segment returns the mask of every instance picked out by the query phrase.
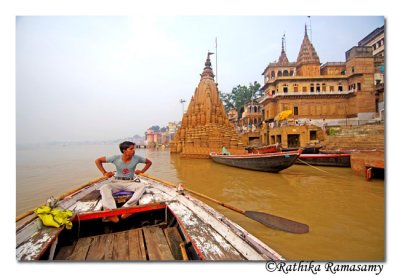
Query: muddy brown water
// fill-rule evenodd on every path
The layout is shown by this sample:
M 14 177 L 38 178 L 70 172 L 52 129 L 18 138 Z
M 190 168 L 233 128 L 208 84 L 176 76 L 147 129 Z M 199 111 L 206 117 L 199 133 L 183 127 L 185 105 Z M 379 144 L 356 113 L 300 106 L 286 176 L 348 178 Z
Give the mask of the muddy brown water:
M 137 149 L 136 154 L 149 158 L 154 164 L 146 173 L 174 183 L 183 183 L 188 188 L 244 210 L 259 211 L 269 213 L 308 224 L 311 232 L 304 234 L 293 234 L 271 229 L 242 215 L 211 202 L 207 203 L 258 238 L 289 260 L 383 260 L 385 256 L 385 189 L 383 180 L 375 179 L 367 183 L 364 178 L 356 175 L 348 168 L 320 167 L 316 168 L 303 165 L 295 165 L 278 173 L 269 173 L 246 170 L 230 167 L 215 163 L 211 160 L 199 159 L 184 159 L 166 150 Z M 18 147 L 16 153 L 17 160 L 16 169 L 16 215 L 41 205 L 50 195 L 57 196 L 100 176 L 93 160 L 100 156 L 118 154 L 117 145 L 60 145 L 37 147 Z M 113 170 L 112 165 L 107 164 L 106 169 Z

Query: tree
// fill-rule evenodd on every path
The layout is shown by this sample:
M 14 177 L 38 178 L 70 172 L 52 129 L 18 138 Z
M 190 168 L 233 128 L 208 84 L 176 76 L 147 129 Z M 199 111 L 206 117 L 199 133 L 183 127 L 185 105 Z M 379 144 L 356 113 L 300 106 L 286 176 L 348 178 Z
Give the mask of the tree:
M 250 87 L 239 85 L 238 86 L 233 88 L 231 93 L 221 93 L 221 97 L 224 104 L 225 109 L 227 112 L 230 108 L 235 107 L 239 113 L 242 107 L 243 109 L 244 104 L 249 101 L 253 98 L 254 99 L 263 95 L 263 92 L 259 90 L 261 86 L 257 81 L 254 81 L 254 83 L 250 83 L 249 86 Z
M 160 130 L 160 126 L 156 125 L 157 126 L 151 126 L 153 127 L 149 128 L 155 132 L 158 132 Z

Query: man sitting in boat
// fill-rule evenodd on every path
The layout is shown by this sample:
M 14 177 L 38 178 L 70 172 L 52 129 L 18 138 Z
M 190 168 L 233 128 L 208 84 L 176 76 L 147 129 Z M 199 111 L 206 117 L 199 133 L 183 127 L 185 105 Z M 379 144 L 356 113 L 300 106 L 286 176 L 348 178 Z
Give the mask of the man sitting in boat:
M 227 147 L 222 147 L 222 155 L 230 155 L 230 152 L 225 148 Z
M 129 181 L 121 181 L 104 185 L 100 188 L 100 192 L 102 199 L 102 204 L 105 211 L 118 208 L 112 194 L 121 191 L 127 191 L 134 192 L 133 196 L 121 207 L 128 207 L 137 204 L 138 201 L 143 194 L 145 190 L 144 184 L 133 181 L 135 178 L 135 174 L 141 174 L 148 170 L 152 163 L 149 159 L 136 155 L 135 154 L 135 143 L 125 141 L 119 145 L 122 155 L 117 155 L 106 157 L 99 157 L 95 162 L 97 167 L 105 177 L 114 177 L 114 172 L 108 172 L 103 168 L 103 163 L 113 163 L 116 167 L 116 172 L 115 179 L 126 180 Z M 108 218 L 111 222 L 117 223 L 119 220 L 118 216 L 113 216 Z M 145 163 L 145 167 L 141 170 L 135 170 L 138 163 Z M 123 214 L 120 219 L 126 219 L 130 214 Z

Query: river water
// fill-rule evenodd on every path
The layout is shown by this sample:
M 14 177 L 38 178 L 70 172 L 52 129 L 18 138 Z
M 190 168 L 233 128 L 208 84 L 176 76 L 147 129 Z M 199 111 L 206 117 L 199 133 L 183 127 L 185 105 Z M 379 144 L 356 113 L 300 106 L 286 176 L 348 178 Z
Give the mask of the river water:
M 316 167 L 301 165 L 295 165 L 276 174 L 239 169 L 215 163 L 211 160 L 197 159 L 184 159 L 175 154 L 170 154 L 168 150 L 137 149 L 136 153 L 151 160 L 154 164 L 146 173 L 174 183 L 182 182 L 188 188 L 244 210 L 265 212 L 308 224 L 311 232 L 304 234 L 293 234 L 270 229 L 246 217 L 211 202 L 207 203 L 258 238 L 289 260 L 385 260 L 385 192 L 384 181 L 375 179 L 369 182 L 354 174 L 350 168 Z M 58 145 L 38 147 L 18 147 L 16 153 L 17 160 L 16 169 L 16 214 L 32 209 L 44 203 L 50 195 L 57 196 L 101 176 L 95 165 L 94 161 L 97 157 L 118 154 L 119 150 L 117 145 Z M 106 164 L 106 169 L 114 170 L 112 165 Z

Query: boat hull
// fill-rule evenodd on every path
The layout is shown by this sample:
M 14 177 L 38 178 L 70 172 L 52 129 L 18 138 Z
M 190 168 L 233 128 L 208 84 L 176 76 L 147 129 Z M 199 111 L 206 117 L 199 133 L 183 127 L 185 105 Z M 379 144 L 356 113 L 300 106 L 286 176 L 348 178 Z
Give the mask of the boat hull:
M 261 154 L 234 155 L 221 155 L 213 153 L 210 154 L 212 160 L 218 163 L 239 168 L 259 171 L 276 173 L 280 171 L 288 168 L 294 164 L 298 157 L 301 152 L 301 150 L 298 151 L 281 153 Z
M 77 260 L 81 261 L 100 260 L 108 261 L 119 260 L 161 261 L 170 260 L 185 260 L 182 255 L 186 255 L 187 260 L 216 260 L 223 261 L 264 260 L 283 260 L 283 257 L 239 226 L 209 206 L 183 191 L 177 191 L 175 187 L 171 187 L 153 179 L 142 176 L 138 176 L 145 187 L 145 194 L 140 198 L 138 206 L 103 211 L 99 189 L 108 183 L 126 181 L 112 179 L 104 180 L 74 191 L 58 202 L 57 209 L 72 211 L 75 215 L 71 220 L 73 224 L 72 230 L 67 230 L 63 227 L 57 228 L 44 226 L 39 218 L 35 216 L 26 218 L 16 229 L 16 256 L 18 261 L 43 260 Z M 109 216 L 132 215 L 115 223 L 106 220 Z M 178 256 L 180 251 L 182 257 Z

